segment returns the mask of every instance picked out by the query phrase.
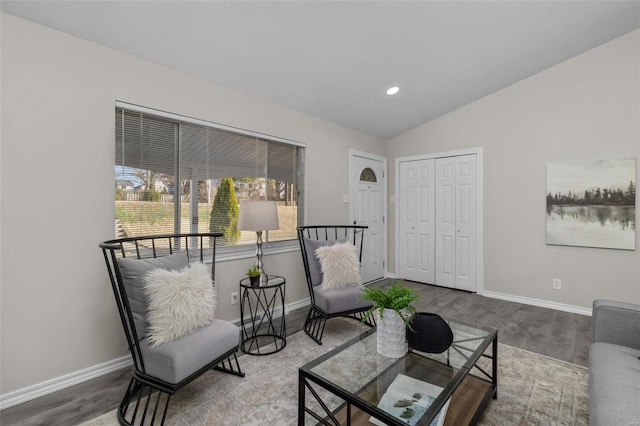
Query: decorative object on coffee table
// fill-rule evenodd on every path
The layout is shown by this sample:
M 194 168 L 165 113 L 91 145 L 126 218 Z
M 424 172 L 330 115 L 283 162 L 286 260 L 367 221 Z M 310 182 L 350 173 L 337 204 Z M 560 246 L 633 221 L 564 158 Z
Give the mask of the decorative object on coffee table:
M 400 314 L 393 310 L 389 309 L 383 309 L 382 314 L 379 310 L 374 312 L 374 316 L 377 326 L 377 352 L 381 355 L 391 358 L 399 358 L 403 356 L 407 353 L 406 333 L 406 327 L 403 319 L 404 314 Z
M 422 352 L 431 353 L 441 353 L 447 350 L 451 345 L 453 341 L 453 334 L 451 329 L 447 322 L 437 314 L 424 312 L 416 312 L 411 320 L 411 328 L 407 327 L 407 340 L 409 348 Z
M 412 289 L 403 285 L 401 280 L 394 280 L 391 286 L 387 288 L 365 288 L 362 298 L 373 301 L 373 305 L 366 313 L 363 321 L 367 320 L 371 315 L 375 315 L 377 327 L 377 350 L 381 355 L 392 358 L 399 358 L 406 354 L 407 350 L 406 337 L 406 328 L 411 327 L 410 322 L 416 309 L 410 304 L 418 298 L 414 293 Z

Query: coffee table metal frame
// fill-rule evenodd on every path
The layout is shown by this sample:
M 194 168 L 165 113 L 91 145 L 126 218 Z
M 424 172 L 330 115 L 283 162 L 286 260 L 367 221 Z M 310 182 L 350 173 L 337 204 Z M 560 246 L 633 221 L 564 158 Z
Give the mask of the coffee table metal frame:
M 359 396 L 365 389 L 374 384 L 392 368 L 402 362 L 411 362 L 412 357 L 432 358 L 427 354 L 421 354 L 410 351 L 403 357 L 391 362 L 390 366 L 366 383 L 356 392 L 352 392 L 311 370 L 317 366 L 346 350 L 358 342 L 368 338 L 375 339 L 375 329 L 371 329 L 309 363 L 299 368 L 298 415 L 298 425 L 305 425 L 305 413 L 311 415 L 320 424 L 332 426 L 341 424 L 336 415 L 337 411 L 346 415 L 346 425 L 352 425 L 353 406 L 389 425 L 406 426 L 407 423 L 380 409 L 373 403 Z M 498 346 L 497 330 L 479 325 L 458 321 L 449 324 L 474 328 L 487 333 L 482 336 L 471 336 L 454 341 L 446 354 L 445 360 L 438 361 L 442 366 L 450 367 L 450 351 L 455 351 L 467 361 L 461 366 L 457 366 L 455 373 L 422 417 L 418 420 L 417 425 L 429 425 L 449 399 L 453 396 L 470 372 L 475 371 L 474 378 L 484 381 L 489 386 L 484 394 L 476 396 L 480 401 L 469 424 L 476 424 L 491 398 L 496 399 L 498 382 L 497 373 Z M 312 383 L 324 388 L 344 401 L 338 408 L 331 410 L 313 387 Z M 322 408 L 324 413 L 318 414 L 306 405 L 306 396 L 307 390 Z M 481 358 L 490 358 L 491 373 L 477 364 Z M 472 349 L 466 347 L 465 343 L 481 340 L 478 346 Z M 491 345 L 491 354 L 485 353 Z

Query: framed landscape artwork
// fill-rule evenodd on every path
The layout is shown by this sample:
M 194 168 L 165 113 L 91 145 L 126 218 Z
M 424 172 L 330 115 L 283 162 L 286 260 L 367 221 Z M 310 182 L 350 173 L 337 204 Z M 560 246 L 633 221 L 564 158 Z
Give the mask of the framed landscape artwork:
M 547 244 L 635 250 L 635 236 L 636 218 L 635 213 L 636 171 L 636 162 L 635 158 L 612 160 L 598 160 L 583 162 L 547 164 L 547 193 L 546 240 Z

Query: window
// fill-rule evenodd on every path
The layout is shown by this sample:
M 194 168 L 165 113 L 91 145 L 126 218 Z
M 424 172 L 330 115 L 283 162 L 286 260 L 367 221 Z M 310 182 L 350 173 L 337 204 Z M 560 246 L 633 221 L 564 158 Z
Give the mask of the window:
M 116 126 L 115 149 L 115 183 L 116 237 L 158 234 L 219 231 L 225 234 L 218 242 L 222 252 L 255 247 L 256 232 L 237 231 L 237 204 L 240 199 L 277 200 L 280 230 L 265 232 L 265 244 L 296 239 L 296 227 L 302 223 L 303 213 L 301 206 L 303 182 L 304 146 L 293 142 L 141 107 L 118 102 L 115 111 Z
M 367 167 L 367 168 L 363 169 L 360 175 L 360 181 L 365 182 L 377 182 L 377 179 L 375 173 L 371 168 Z

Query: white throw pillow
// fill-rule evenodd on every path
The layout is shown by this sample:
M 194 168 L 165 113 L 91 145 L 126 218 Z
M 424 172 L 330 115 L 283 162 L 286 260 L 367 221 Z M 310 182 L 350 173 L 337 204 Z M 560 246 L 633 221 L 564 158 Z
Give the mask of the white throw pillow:
M 323 289 L 332 289 L 361 284 L 360 267 L 356 252 L 356 247 L 348 242 L 345 243 L 340 243 L 329 246 L 319 247 L 315 252 L 320 264 L 323 275 L 322 286 Z
M 188 334 L 208 324 L 213 320 L 216 307 L 216 298 L 208 268 L 204 264 L 196 263 L 178 270 L 153 269 L 146 276 L 144 290 L 148 300 L 147 320 L 149 324 L 147 333 L 151 347 L 156 347 L 161 344 Z

